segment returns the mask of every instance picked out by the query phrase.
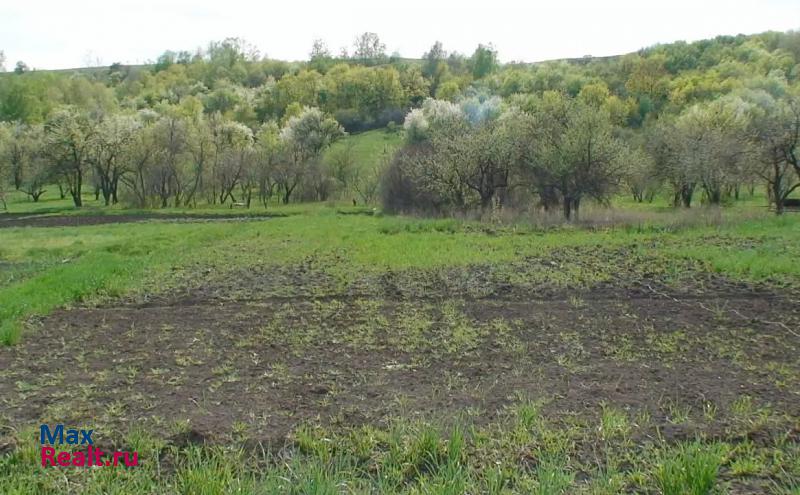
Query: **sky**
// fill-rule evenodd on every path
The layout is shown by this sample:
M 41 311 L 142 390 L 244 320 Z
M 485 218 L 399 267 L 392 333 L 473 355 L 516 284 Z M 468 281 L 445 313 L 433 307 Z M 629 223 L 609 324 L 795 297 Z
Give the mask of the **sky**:
M 212 41 L 232 37 L 241 37 L 272 59 L 306 60 L 314 38 L 324 39 L 333 54 L 344 46 L 351 50 L 355 36 L 366 31 L 377 32 L 390 54 L 396 51 L 406 57 L 420 57 L 438 39 L 446 50 L 470 54 L 479 43 L 493 43 L 501 61 L 540 61 L 558 58 L 623 54 L 658 43 L 709 38 L 722 34 L 755 33 L 771 30 L 783 31 L 800 28 L 800 0 L 721 1 L 685 0 L 654 1 L 640 0 L 591 1 L 570 0 L 528 1 L 493 0 L 471 1 L 400 0 L 395 2 L 359 0 L 320 1 L 284 0 L 279 2 L 264 0 L 0 0 L 0 49 L 6 53 L 6 69 L 10 71 L 19 59 L 36 69 L 56 69 L 120 63 L 143 63 L 154 60 L 166 50 L 197 50 Z

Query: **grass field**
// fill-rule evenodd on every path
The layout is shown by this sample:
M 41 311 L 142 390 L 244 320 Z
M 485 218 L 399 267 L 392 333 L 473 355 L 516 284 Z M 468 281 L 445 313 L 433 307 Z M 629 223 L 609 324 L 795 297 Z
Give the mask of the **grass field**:
M 647 216 L 613 226 L 584 227 L 420 219 L 371 215 L 371 209 L 303 205 L 269 209 L 273 217 L 222 219 L 229 209 L 202 209 L 208 217 L 181 218 L 182 211 L 168 210 L 155 219 L 127 210 L 75 212 L 53 201 L 48 212 L 91 217 L 116 213 L 115 223 L 0 227 L 0 355 L 0 493 L 665 493 L 800 493 L 800 215 L 773 218 L 753 206 L 675 216 L 653 204 Z M 98 446 L 139 452 L 139 467 L 95 469 L 39 467 L 38 424 L 60 424 L 94 428 Z M 25 204 L 15 200 L 11 213 L 24 214 Z
M 328 155 L 348 146 L 352 146 L 353 157 L 358 168 L 364 168 L 378 164 L 385 153 L 391 155 L 393 151 L 402 145 L 403 139 L 402 133 L 396 132 L 395 133 L 389 132 L 385 129 L 376 129 L 366 132 L 350 135 L 336 143 L 327 151 Z

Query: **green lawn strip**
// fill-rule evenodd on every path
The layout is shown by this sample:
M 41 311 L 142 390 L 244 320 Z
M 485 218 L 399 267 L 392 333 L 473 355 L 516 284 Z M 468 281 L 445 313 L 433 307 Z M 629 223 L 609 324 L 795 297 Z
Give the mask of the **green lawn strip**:
M 237 227 L 233 224 L 203 224 L 150 223 L 135 226 L 127 225 L 101 226 L 61 229 L 15 229 L 22 238 L 52 232 L 54 236 L 67 235 L 92 239 L 92 234 L 100 233 L 103 239 L 77 250 L 72 245 L 65 248 L 54 247 L 51 251 L 28 250 L 27 254 L 34 259 L 53 259 L 55 254 L 71 256 L 23 280 L 0 289 L 0 343 L 8 345 L 18 342 L 21 336 L 23 321 L 32 315 L 43 315 L 58 307 L 101 295 L 114 296 L 122 294 L 146 282 L 148 278 L 164 272 L 177 263 L 191 259 L 191 252 L 217 240 L 227 238 Z
M 800 284 L 800 263 L 796 263 L 800 256 L 800 215 L 787 215 L 782 217 L 743 222 L 725 227 L 713 228 L 693 229 L 670 236 L 671 242 L 657 249 L 670 256 L 695 259 L 704 262 L 714 271 L 736 279 L 751 281 L 764 281 L 769 280 L 796 286 Z
M 0 260 L 40 264 L 0 291 L 0 341 L 10 344 L 19 340 L 22 320 L 33 314 L 44 314 L 54 308 L 100 294 L 120 294 L 146 284 L 145 277 L 159 274 L 168 285 L 172 268 L 193 263 L 210 264 L 229 271 L 264 264 L 292 264 L 308 258 L 316 261 L 320 268 L 348 281 L 366 272 L 503 263 L 527 257 L 544 257 L 564 247 L 595 246 L 600 250 L 626 245 L 639 246 L 662 260 L 688 258 L 701 261 L 712 269 L 736 279 L 753 280 L 778 279 L 794 284 L 800 281 L 800 266 L 796 262 L 800 253 L 800 216 L 746 222 L 719 227 L 695 227 L 673 232 L 652 233 L 623 228 L 594 231 L 570 227 L 539 231 L 515 231 L 515 227 L 494 227 L 471 222 L 338 214 L 336 208 L 320 208 L 311 213 L 251 222 L 191 223 L 155 222 L 49 229 L 8 229 L 1 233 Z
M 119 284 L 128 278 L 141 267 L 141 258 L 135 258 L 108 253 L 99 252 L 90 254 L 74 262 L 52 268 L 25 281 L 0 290 L 0 298 L 3 302 L 0 312 L 0 342 L 7 345 L 17 343 L 21 334 L 21 320 L 32 314 L 44 314 L 58 306 L 80 300 L 86 296 L 98 293 L 112 284 Z

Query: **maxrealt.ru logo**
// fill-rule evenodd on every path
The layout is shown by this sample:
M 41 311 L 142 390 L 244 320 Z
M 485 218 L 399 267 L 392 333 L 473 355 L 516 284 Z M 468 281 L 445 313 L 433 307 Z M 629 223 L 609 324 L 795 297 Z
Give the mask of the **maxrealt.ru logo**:
M 95 447 L 93 438 L 94 430 L 74 429 L 65 429 L 64 424 L 57 424 L 52 430 L 49 425 L 42 424 L 40 428 L 41 462 L 43 467 L 52 466 L 66 467 L 118 466 L 120 461 L 127 467 L 138 466 L 138 453 L 121 451 L 105 452 Z M 72 450 L 56 450 L 56 446 L 65 446 Z M 75 446 L 85 446 L 85 450 L 73 450 Z

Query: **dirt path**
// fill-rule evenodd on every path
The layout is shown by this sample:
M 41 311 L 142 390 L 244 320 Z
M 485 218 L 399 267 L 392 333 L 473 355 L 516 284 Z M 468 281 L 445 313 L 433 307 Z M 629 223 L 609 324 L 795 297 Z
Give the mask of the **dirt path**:
M 174 221 L 234 221 L 257 220 L 283 215 L 265 213 L 257 214 L 193 214 L 149 213 L 143 214 L 59 215 L 4 214 L 0 214 L 0 228 L 25 227 L 72 227 L 120 223 L 140 222 L 153 220 Z

